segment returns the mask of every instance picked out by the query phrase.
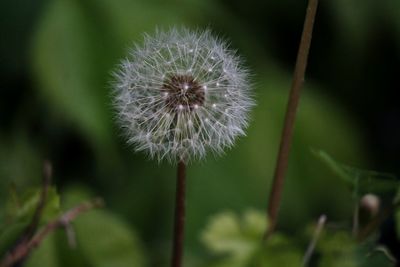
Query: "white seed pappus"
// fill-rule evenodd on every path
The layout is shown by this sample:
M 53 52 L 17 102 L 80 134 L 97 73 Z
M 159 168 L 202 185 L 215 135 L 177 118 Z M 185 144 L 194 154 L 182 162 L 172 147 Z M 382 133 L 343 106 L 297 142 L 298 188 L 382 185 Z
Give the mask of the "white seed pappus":
M 133 144 L 137 151 L 144 151 L 151 157 L 160 161 L 165 159 L 171 162 L 182 161 L 186 163 L 196 159 L 202 159 L 208 151 L 218 154 L 223 153 L 225 148 L 232 146 L 236 137 L 243 135 L 248 123 L 249 112 L 254 103 L 251 96 L 251 90 L 247 71 L 242 65 L 240 60 L 232 50 L 221 40 L 212 36 L 210 31 L 192 31 L 183 28 L 166 31 L 158 31 L 152 36 L 146 35 L 143 45 L 137 45 L 130 51 L 130 55 L 121 63 L 114 75 L 115 79 L 113 86 L 114 105 L 117 111 L 117 119 L 125 134 L 129 144 Z

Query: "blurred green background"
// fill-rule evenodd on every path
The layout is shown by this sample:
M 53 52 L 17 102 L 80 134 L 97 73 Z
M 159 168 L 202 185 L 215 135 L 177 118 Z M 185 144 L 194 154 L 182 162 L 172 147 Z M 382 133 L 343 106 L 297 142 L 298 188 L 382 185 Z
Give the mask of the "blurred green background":
M 116 254 L 128 251 L 127 261 L 132 266 L 143 266 L 145 260 L 149 266 L 166 266 L 170 250 L 175 180 L 174 166 L 150 161 L 127 145 L 114 121 L 110 97 L 111 72 L 133 43 L 142 41 L 143 33 L 152 33 L 156 27 L 185 26 L 196 28 L 211 28 L 214 33 L 227 39 L 245 60 L 252 73 L 257 105 L 253 110 L 251 124 L 245 137 L 238 140 L 236 146 L 220 158 L 209 157 L 204 161 L 190 165 L 188 171 L 187 198 L 186 261 L 194 264 L 206 254 L 199 235 L 214 214 L 227 210 L 241 212 L 249 208 L 265 211 L 274 166 L 285 107 L 306 7 L 306 1 L 290 0 L 272 1 L 200 0 L 1 0 L 0 8 L 0 208 L 4 209 L 10 183 L 20 188 L 40 185 L 42 159 L 49 158 L 54 166 L 54 183 L 60 193 L 62 205 L 66 207 L 90 196 L 101 196 L 108 206 L 102 211 L 84 215 L 76 229 L 81 250 L 68 250 L 63 234 L 50 237 L 45 261 L 32 259 L 30 266 L 127 266 L 125 262 L 107 262 L 115 235 L 126 239 Z M 323 149 L 340 161 L 356 166 L 399 174 L 400 128 L 400 110 L 397 97 L 400 60 L 400 0 L 338 0 L 320 2 L 303 97 L 301 101 L 278 229 L 294 236 L 303 234 L 303 228 L 324 212 L 332 221 L 345 222 L 351 219 L 353 207 L 350 190 L 310 153 L 310 148 Z M 90 239 L 99 235 L 108 237 L 104 242 Z M 390 221 L 386 230 L 392 233 Z M 389 237 L 386 242 L 396 242 Z

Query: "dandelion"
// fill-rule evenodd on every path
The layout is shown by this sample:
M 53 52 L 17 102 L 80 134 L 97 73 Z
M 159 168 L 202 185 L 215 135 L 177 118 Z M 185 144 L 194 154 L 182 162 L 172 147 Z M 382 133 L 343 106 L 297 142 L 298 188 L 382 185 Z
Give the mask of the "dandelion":
M 157 31 L 154 37 L 146 35 L 143 46 L 137 46 L 131 50 L 130 56 L 122 62 L 116 75 L 116 81 L 114 85 L 115 99 L 114 103 L 118 113 L 118 120 L 128 139 L 128 143 L 133 145 L 137 151 L 146 151 L 151 158 L 155 158 L 159 161 L 165 159 L 171 162 L 182 161 L 186 163 L 196 159 L 204 158 L 208 150 L 220 155 L 227 148 L 232 146 L 236 137 L 243 135 L 248 122 L 248 114 L 253 102 L 250 96 L 250 88 L 248 78 L 248 72 L 241 65 L 239 58 L 229 49 L 225 43 L 211 35 L 210 31 L 200 32 L 193 32 L 186 29 L 173 29 L 167 32 Z
M 131 52 L 129 57 L 123 61 L 115 75 L 114 91 L 115 97 L 114 104 L 117 110 L 119 124 L 123 128 L 128 139 L 128 143 L 133 144 L 137 151 L 145 151 L 151 157 L 160 161 L 165 159 L 171 162 L 178 162 L 174 232 L 174 239 L 172 255 L 172 266 L 179 267 L 182 261 L 185 212 L 185 194 L 186 164 L 195 159 L 203 159 L 208 150 L 220 155 L 227 148 L 232 146 L 236 137 L 244 135 L 244 130 L 248 124 L 248 113 L 253 104 L 250 92 L 248 73 L 242 66 L 239 58 L 219 39 L 213 37 L 209 31 L 200 32 L 183 29 L 172 29 L 166 32 L 157 31 L 154 37 L 146 35 L 143 46 L 137 45 Z

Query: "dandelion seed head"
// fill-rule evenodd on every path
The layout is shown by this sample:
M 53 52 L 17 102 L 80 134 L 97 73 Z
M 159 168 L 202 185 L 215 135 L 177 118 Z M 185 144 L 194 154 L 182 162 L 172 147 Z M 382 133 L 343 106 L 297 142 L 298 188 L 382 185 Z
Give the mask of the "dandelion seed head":
M 143 45 L 137 45 L 131 51 L 127 59 L 123 60 L 115 74 L 114 91 L 114 105 L 116 109 L 118 122 L 123 129 L 129 143 L 133 144 L 137 151 L 145 151 L 151 157 L 160 161 L 165 159 L 171 162 L 183 161 L 187 163 L 195 159 L 203 159 L 208 151 L 221 154 L 225 148 L 231 147 L 238 136 L 244 135 L 244 129 L 248 126 L 249 112 L 254 103 L 251 96 L 251 91 L 247 70 L 243 68 L 240 60 L 233 51 L 229 49 L 223 41 L 213 36 L 210 31 L 192 31 L 183 28 L 166 31 L 158 31 L 152 36 L 146 35 Z

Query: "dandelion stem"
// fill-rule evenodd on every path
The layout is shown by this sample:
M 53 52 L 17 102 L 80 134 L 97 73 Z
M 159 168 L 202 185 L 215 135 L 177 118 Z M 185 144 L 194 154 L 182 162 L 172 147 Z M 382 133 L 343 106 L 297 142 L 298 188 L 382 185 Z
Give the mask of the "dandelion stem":
M 292 140 L 294 124 L 301 91 L 304 80 L 312 34 L 315 16 L 318 4 L 318 0 L 309 0 L 308 6 L 301 39 L 296 62 L 291 89 L 289 97 L 281 139 L 271 192 L 269 200 L 268 212 L 269 222 L 269 227 L 265 236 L 268 237 L 274 230 L 276 226 L 284 182 L 284 180 L 288 165 L 289 154 Z
M 172 267 L 181 267 L 182 265 L 183 250 L 184 236 L 185 210 L 185 195 L 186 173 L 186 166 L 184 162 L 180 161 L 178 164 L 177 176 L 176 191 L 175 213 L 174 232 L 174 237 L 172 255 Z

